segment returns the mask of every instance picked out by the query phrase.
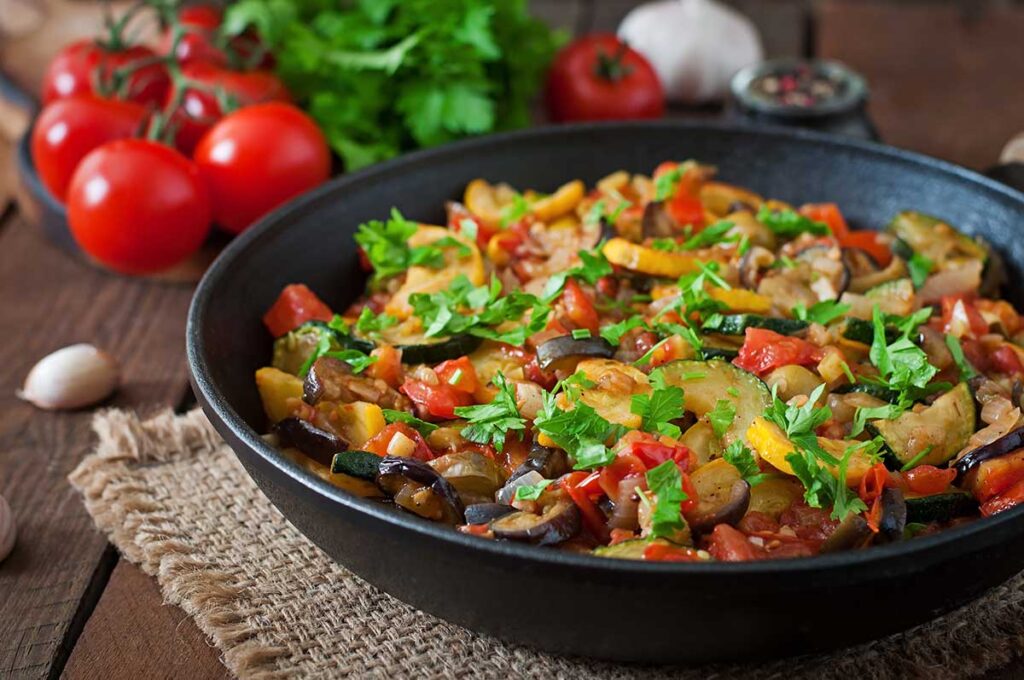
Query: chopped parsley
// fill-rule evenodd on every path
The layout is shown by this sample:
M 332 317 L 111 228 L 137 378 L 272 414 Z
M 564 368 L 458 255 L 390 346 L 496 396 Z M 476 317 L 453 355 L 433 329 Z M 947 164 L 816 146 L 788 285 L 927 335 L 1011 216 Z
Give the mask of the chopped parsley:
M 607 341 L 614 346 L 618 346 L 623 336 L 631 330 L 638 328 L 647 328 L 647 324 L 641 315 L 634 315 L 615 324 L 606 326 L 600 329 L 600 335 Z
M 725 235 L 735 226 L 733 222 L 725 220 L 721 220 L 708 226 L 696 234 L 685 241 L 682 245 L 683 250 L 693 250 L 708 247 L 725 242 L 734 242 L 739 240 L 740 236 L 728 237 Z
M 378 357 L 374 356 L 369 356 L 357 350 L 340 348 L 337 333 L 347 334 L 347 326 L 339 316 L 335 315 L 327 327 L 314 326 L 318 335 L 318 342 L 313 351 L 299 369 L 299 377 L 305 377 L 316 360 L 321 357 L 331 357 L 349 363 L 354 373 L 360 373 L 377 361 Z
M 404 411 L 388 409 L 382 409 L 383 415 L 386 422 L 390 424 L 396 422 L 400 422 L 410 425 L 422 435 L 426 437 L 438 429 L 437 425 L 420 419 Z
M 762 473 L 752 451 L 738 438 L 723 450 L 723 457 L 725 461 L 737 469 L 743 479 L 751 486 L 755 486 L 763 481 L 768 476 Z
M 826 223 L 814 221 L 790 209 L 786 209 L 774 211 L 766 206 L 762 206 L 755 218 L 777 235 L 786 238 L 792 238 L 804 233 L 822 236 L 829 235 L 831 231 Z
M 809 309 L 802 304 L 798 304 L 792 308 L 793 315 L 797 319 L 826 325 L 832 321 L 843 316 L 847 312 L 851 309 L 851 305 L 839 303 L 835 300 L 824 300 L 813 304 Z
M 735 404 L 729 400 L 723 399 L 719 399 L 713 409 L 706 414 L 716 437 L 721 439 L 732 425 L 736 415 L 737 411 Z
M 630 408 L 631 413 L 642 416 L 641 430 L 674 438 L 678 438 L 681 434 L 681 429 L 670 421 L 684 417 L 684 394 L 682 388 L 675 386 L 669 386 L 664 383 L 663 376 L 658 372 L 660 379 L 654 379 L 659 383 L 650 394 L 637 394 L 632 396 Z
M 468 419 L 468 423 L 461 431 L 462 436 L 471 441 L 481 444 L 492 444 L 498 451 L 502 451 L 507 435 L 511 432 L 518 432 L 520 437 L 526 426 L 526 421 L 519 413 L 512 387 L 500 372 L 494 376 L 493 381 L 498 391 L 491 403 L 479 405 L 455 407 L 454 411 L 457 416 Z
M 958 339 L 951 335 L 945 334 L 945 343 L 950 352 L 959 371 L 959 379 L 962 381 L 967 381 L 977 376 L 978 372 L 965 357 L 962 347 Z
M 591 469 L 609 464 L 614 460 L 615 454 L 604 445 L 606 441 L 620 438 L 626 431 L 624 427 L 606 420 L 591 406 L 578 400 L 580 388 L 594 385 L 581 374 L 579 378 L 565 379 L 550 392 L 544 392 L 543 405 L 534 422 L 535 428 L 546 435 L 575 459 L 574 470 Z M 561 388 L 576 406 L 568 411 L 557 408 L 556 395 Z
M 610 224 L 615 224 L 623 212 L 627 209 L 632 206 L 631 202 L 619 196 L 619 201 L 615 208 L 611 211 L 607 211 L 605 199 L 598 199 L 588 211 L 584 219 L 585 223 L 592 224 L 601 222 L 602 220 Z
M 582 260 L 580 264 L 566 271 L 557 273 L 548 280 L 542 293 L 542 299 L 548 303 L 554 301 L 561 293 L 568 278 L 572 277 L 593 285 L 602 277 L 611 275 L 614 271 L 612 266 L 605 257 L 600 244 L 593 252 L 578 250 L 578 257 Z
M 375 278 L 380 279 L 403 273 L 413 266 L 419 265 L 434 268 L 441 268 L 445 266 L 443 247 L 457 247 L 460 253 L 469 254 L 469 249 L 464 243 L 452 237 L 446 237 L 428 245 L 418 246 L 410 246 L 407 241 L 418 231 L 418 224 L 405 219 L 397 209 L 393 208 L 391 212 L 391 218 L 385 222 L 374 220 L 360 225 L 354 239 L 363 250 L 374 269 Z
M 571 335 L 573 339 L 586 339 L 591 337 L 591 330 L 584 328 L 579 329 L 575 329 L 571 331 Z
M 923 285 L 928 276 L 934 270 L 934 263 L 927 257 L 919 253 L 914 253 L 907 262 L 909 274 L 915 288 L 918 289 Z
M 527 216 L 531 211 L 531 207 L 529 202 L 522 194 L 516 193 L 513 197 L 511 203 L 503 208 L 501 215 L 501 225 L 503 228 L 515 223 Z
M 369 335 L 378 333 L 398 323 L 398 319 L 392 315 L 384 314 L 375 315 L 369 307 L 364 307 L 354 325 L 355 330 L 364 335 Z
M 683 490 L 680 470 L 674 461 L 668 460 L 647 471 L 646 478 L 648 490 L 655 498 L 651 520 L 650 537 L 672 539 L 686 529 L 686 522 L 682 515 L 681 504 L 689 498 Z
M 544 479 L 536 484 L 530 485 L 521 485 L 516 488 L 514 499 L 518 501 L 523 500 L 529 500 L 531 501 L 538 500 L 544 490 L 556 480 Z
M 675 194 L 677 187 L 681 180 L 686 164 L 680 164 L 671 170 L 662 174 L 655 178 L 655 192 L 653 200 L 657 202 L 666 200 L 670 198 Z

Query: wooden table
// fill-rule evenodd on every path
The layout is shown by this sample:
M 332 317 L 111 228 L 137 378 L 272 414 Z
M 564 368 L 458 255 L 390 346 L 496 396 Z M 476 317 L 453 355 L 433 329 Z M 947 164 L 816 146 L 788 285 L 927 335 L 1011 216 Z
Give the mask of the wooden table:
M 0 677 L 138 678 L 188 676 L 194 680 L 227 676 L 217 654 L 181 609 L 163 605 L 156 583 L 118 555 L 95 529 L 65 477 L 90 446 L 89 413 L 42 414 L 13 396 L 31 365 L 42 355 L 74 341 L 91 341 L 113 353 L 124 367 L 124 384 L 110 405 L 148 411 L 190 405 L 184 350 L 184 319 L 192 287 L 144 282 L 107 274 L 58 252 L 13 208 L 0 216 L 0 357 L 0 489 L 15 510 L 20 536 L 14 553 L 0 567 Z M 762 25 L 770 55 L 818 54 L 843 60 L 866 75 L 873 86 L 872 111 L 885 140 L 979 168 L 993 163 L 1002 143 L 1024 125 L 1024 41 L 1024 9 L 1001 3 L 964 15 L 948 5 L 917 3 L 900 6 L 829 0 L 810 15 L 802 0 L 735 1 Z M 556 24 L 577 32 L 597 27 L 613 27 L 633 3 L 614 0 L 550 0 L 534 3 L 538 12 Z M 1020 663 L 991 677 L 1014 677 L 1024 673 Z

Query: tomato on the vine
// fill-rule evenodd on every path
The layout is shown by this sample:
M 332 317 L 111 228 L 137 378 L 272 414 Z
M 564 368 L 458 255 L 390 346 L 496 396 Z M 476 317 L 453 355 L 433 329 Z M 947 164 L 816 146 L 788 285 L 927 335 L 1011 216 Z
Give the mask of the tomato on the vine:
M 314 121 L 295 106 L 279 102 L 272 102 L 243 108 L 221 119 L 200 141 L 194 153 L 194 158 L 211 193 L 215 223 L 231 233 L 239 233 L 256 220 L 286 201 L 324 182 L 330 174 L 330 155 L 326 140 Z
M 57 99 L 93 92 L 100 95 L 113 94 L 120 98 L 147 106 L 159 106 L 163 102 L 171 81 L 163 64 L 152 63 L 157 55 L 149 48 L 137 45 L 114 49 L 92 40 L 83 40 L 71 43 L 60 50 L 50 63 L 44 76 L 42 87 L 43 104 L 47 104 Z M 119 83 L 117 75 L 122 69 L 134 69 Z
M 612 120 L 658 118 L 664 113 L 664 93 L 656 72 L 646 59 L 614 35 L 601 33 L 585 36 L 571 43 L 557 55 L 549 71 L 546 89 L 546 101 L 549 116 L 556 122 L 587 120 Z
M 181 8 L 176 15 L 183 32 L 173 53 L 179 64 L 184 65 L 196 62 L 204 62 L 216 65 L 227 65 L 227 55 L 216 44 L 216 35 L 224 16 L 220 8 L 209 5 L 194 5 Z M 162 34 L 158 51 L 162 54 L 170 54 L 173 44 L 173 32 L 168 29 Z
M 211 222 L 211 209 L 207 190 L 195 165 L 172 148 L 148 140 L 124 139 L 106 143 L 92 151 L 82 160 L 74 174 L 67 195 L 68 219 L 73 236 L 84 251 L 99 262 L 117 271 L 130 274 L 141 274 L 163 270 L 185 259 L 199 248 L 207 236 Z
M 60 201 L 65 201 L 72 175 L 82 159 L 94 149 L 110 141 L 131 137 L 141 131 L 148 114 L 145 108 L 135 103 L 101 98 L 88 93 L 54 101 L 44 108 L 36 120 L 31 137 L 31 153 L 37 171 L 46 188 Z

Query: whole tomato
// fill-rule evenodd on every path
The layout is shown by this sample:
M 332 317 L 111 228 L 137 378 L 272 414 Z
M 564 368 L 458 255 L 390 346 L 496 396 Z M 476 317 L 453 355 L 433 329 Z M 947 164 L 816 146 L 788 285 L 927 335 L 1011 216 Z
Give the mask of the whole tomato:
M 43 184 L 59 201 L 65 201 L 68 187 L 74 172 L 81 160 L 94 149 L 110 141 L 131 137 L 141 131 L 148 114 L 145 108 L 136 103 L 101 98 L 88 93 L 69 98 L 53 101 L 44 108 L 38 117 L 32 130 L 31 143 L 32 157 Z
M 220 8 L 209 5 L 195 5 L 181 8 L 176 15 L 183 32 L 174 53 L 179 64 L 184 65 L 197 62 L 204 62 L 222 66 L 227 64 L 227 55 L 216 45 L 216 35 L 222 21 L 223 14 Z M 173 34 L 171 30 L 165 30 L 161 37 L 158 51 L 162 54 L 170 54 L 173 44 Z
M 123 138 L 100 146 L 85 157 L 74 174 L 68 193 L 68 218 L 73 236 L 84 251 L 104 265 L 121 273 L 140 274 L 163 270 L 185 259 L 201 246 L 211 227 L 211 211 L 208 193 L 195 164 L 173 149 L 149 140 Z
M 270 71 L 260 70 L 245 72 L 232 71 L 209 63 L 195 62 L 185 66 L 182 71 L 187 78 L 210 87 L 218 87 L 239 106 L 243 106 L 272 101 L 290 102 L 291 98 L 284 83 Z M 172 124 L 176 127 L 175 144 L 184 154 L 191 155 L 202 137 L 223 115 L 217 96 L 213 92 L 188 87 L 184 93 L 180 107 L 172 113 Z M 168 105 L 174 96 L 173 90 L 168 92 Z
M 214 222 L 231 233 L 239 233 L 256 220 L 284 202 L 323 183 L 330 174 L 330 155 L 325 138 L 313 120 L 296 107 L 286 103 L 272 102 L 243 108 L 221 119 L 200 141 L 194 153 L 194 158 L 211 192 Z
M 612 34 L 593 34 L 576 40 L 561 50 L 550 67 L 546 88 L 546 100 L 549 116 L 556 122 L 588 120 L 616 120 L 658 118 L 664 113 L 664 93 L 655 71 L 646 59 Z
M 96 41 L 84 40 L 69 44 L 57 53 L 45 72 L 42 87 L 43 104 L 47 104 L 57 99 L 87 93 L 106 94 L 108 89 L 119 98 L 138 103 L 145 106 L 158 106 L 162 104 L 170 84 L 170 79 L 163 64 L 153 63 L 142 64 L 126 78 L 123 84 L 116 82 L 115 70 L 155 58 L 155 53 L 148 48 L 139 45 L 118 49 L 110 49 Z M 97 92 L 97 83 L 101 86 Z

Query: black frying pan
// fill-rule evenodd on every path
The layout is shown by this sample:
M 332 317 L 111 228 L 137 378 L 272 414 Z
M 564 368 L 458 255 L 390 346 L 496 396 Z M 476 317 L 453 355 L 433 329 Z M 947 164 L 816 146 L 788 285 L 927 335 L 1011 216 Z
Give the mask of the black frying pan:
M 611 560 L 471 537 L 379 504 L 347 495 L 289 463 L 258 437 L 266 426 L 252 374 L 271 357 L 271 340 L 259 320 L 285 283 L 306 282 L 336 309 L 343 309 L 364 285 L 351 235 L 360 222 L 386 216 L 392 205 L 416 220 L 442 223 L 444 200 L 458 197 L 468 181 L 478 176 L 547 191 L 574 177 L 591 182 L 616 169 L 648 172 L 661 160 L 693 158 L 717 165 L 722 179 L 789 202 L 837 201 L 855 227 L 878 227 L 903 208 L 933 213 L 998 245 L 1007 258 L 1011 277 L 1008 298 L 1019 306 L 1024 298 L 1020 275 L 1024 257 L 1024 196 L 971 172 L 932 159 L 871 144 L 794 131 L 761 131 L 700 123 L 663 122 L 549 128 L 474 140 L 414 154 L 338 179 L 275 212 L 234 242 L 207 272 L 192 301 L 187 336 L 190 367 L 199 402 L 263 491 L 293 524 L 347 568 L 401 600 L 473 630 L 557 652 L 626 660 L 661 661 L 737 660 L 830 649 L 902 630 L 964 603 L 1024 568 L 1024 507 L 933 536 L 866 550 L 804 559 L 724 564 L 660 564 Z

